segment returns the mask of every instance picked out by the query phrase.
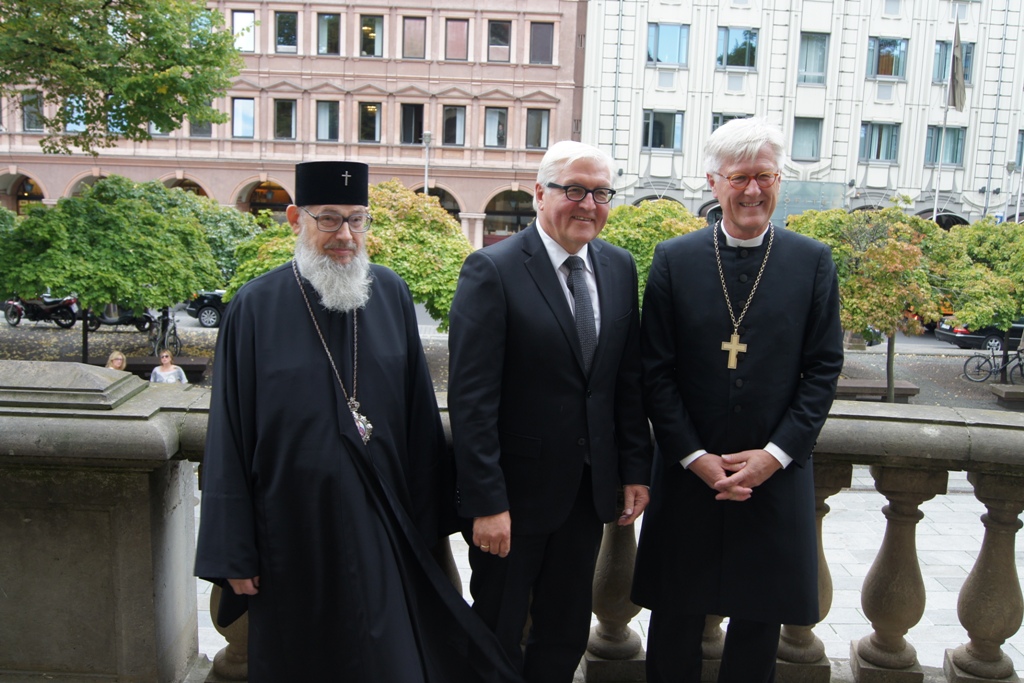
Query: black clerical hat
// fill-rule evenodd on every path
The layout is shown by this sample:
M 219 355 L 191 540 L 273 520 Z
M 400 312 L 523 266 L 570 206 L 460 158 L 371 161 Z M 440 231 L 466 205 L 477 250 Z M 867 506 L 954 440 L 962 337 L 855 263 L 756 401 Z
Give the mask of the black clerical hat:
M 315 161 L 296 164 L 295 206 L 334 205 L 353 205 L 368 206 L 368 167 L 365 163 L 344 161 Z

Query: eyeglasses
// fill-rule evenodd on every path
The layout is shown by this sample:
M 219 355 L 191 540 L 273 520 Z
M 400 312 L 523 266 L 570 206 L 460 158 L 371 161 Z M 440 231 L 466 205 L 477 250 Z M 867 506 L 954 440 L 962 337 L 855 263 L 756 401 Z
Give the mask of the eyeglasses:
M 596 204 L 608 204 L 616 193 L 616 191 L 610 188 L 600 188 L 588 189 L 579 185 L 561 185 L 553 182 L 549 182 L 546 187 L 563 190 L 567 199 L 576 202 L 580 202 L 584 200 L 588 194 L 592 195 Z
M 162 355 L 164 356 L 160 356 L 161 361 L 162 360 L 164 359 L 168 359 L 172 358 L 168 355 Z
M 752 178 L 761 189 L 766 189 L 772 186 L 777 180 L 781 174 L 777 172 L 763 172 L 753 176 L 746 174 L 735 174 L 727 176 L 717 172 L 712 173 L 726 179 L 733 188 L 739 190 L 743 190 L 747 188 Z
M 318 215 L 314 215 L 307 208 L 301 207 L 305 212 L 316 221 L 317 229 L 323 232 L 337 232 L 341 228 L 343 224 L 348 223 L 349 229 L 352 233 L 363 233 L 368 230 L 372 222 L 372 217 L 364 213 L 357 213 L 346 216 L 338 213 L 330 212 L 324 212 Z

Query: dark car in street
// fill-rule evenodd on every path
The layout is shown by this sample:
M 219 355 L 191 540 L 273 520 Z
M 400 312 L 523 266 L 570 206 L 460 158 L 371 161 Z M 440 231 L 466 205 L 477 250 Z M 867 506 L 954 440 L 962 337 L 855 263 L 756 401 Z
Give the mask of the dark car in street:
M 955 318 L 948 317 L 942 319 L 936 328 L 934 334 L 937 340 L 947 342 L 955 345 L 962 349 L 982 349 L 988 351 L 1002 351 L 1005 331 L 992 326 L 971 330 L 956 323 Z M 1024 318 L 1020 318 L 1011 325 L 1009 342 L 1011 349 L 1016 349 L 1024 332 Z
M 224 290 L 200 291 L 188 304 L 185 310 L 188 315 L 197 319 L 202 327 L 210 328 L 219 327 L 225 306 L 222 300 Z

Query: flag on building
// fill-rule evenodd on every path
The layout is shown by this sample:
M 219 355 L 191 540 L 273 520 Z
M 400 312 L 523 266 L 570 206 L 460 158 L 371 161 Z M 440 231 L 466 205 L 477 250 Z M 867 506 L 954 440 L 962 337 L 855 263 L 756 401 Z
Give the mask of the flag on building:
M 950 74 L 947 105 L 953 107 L 958 111 L 963 111 L 966 101 L 966 96 L 962 49 L 959 28 L 959 22 L 957 17 L 955 28 Z

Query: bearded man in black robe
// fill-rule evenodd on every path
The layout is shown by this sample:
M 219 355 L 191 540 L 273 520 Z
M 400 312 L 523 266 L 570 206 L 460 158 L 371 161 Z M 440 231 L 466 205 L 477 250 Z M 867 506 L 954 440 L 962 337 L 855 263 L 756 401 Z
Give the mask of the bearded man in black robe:
M 364 235 L 370 225 L 367 165 L 348 162 L 306 162 L 296 166 L 296 204 L 287 208 L 287 219 L 298 237 L 294 260 L 244 285 L 229 305 L 218 338 L 208 434 L 203 466 L 203 495 L 195 574 L 223 585 L 228 612 L 244 597 L 249 613 L 249 680 L 253 683 L 296 681 L 377 681 L 389 683 L 435 683 L 518 680 L 503 652 L 430 555 L 431 546 L 451 529 L 445 523 L 453 519 L 449 463 L 444 434 L 408 288 L 392 270 L 368 263 Z
M 782 131 L 760 119 L 741 119 L 722 126 L 708 139 L 704 157 L 708 181 L 721 206 L 722 221 L 708 228 L 663 242 L 656 248 L 645 292 L 641 333 L 645 405 L 657 442 L 651 500 L 639 542 L 633 589 L 633 602 L 651 609 L 646 676 L 650 683 L 700 683 L 702 662 L 701 643 L 706 614 L 730 617 L 718 683 L 772 683 L 781 624 L 812 624 L 818 622 L 816 534 L 812 450 L 831 406 L 843 360 L 837 273 L 827 245 L 772 225 L 771 217 L 777 202 L 784 151 Z

